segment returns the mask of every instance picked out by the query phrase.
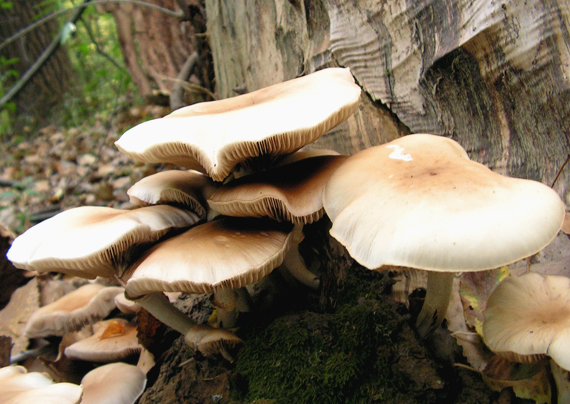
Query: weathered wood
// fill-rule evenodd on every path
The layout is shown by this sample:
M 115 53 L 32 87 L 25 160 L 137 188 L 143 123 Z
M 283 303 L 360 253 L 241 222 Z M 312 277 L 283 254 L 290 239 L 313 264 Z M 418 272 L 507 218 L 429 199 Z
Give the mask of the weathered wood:
M 239 89 L 253 90 L 331 65 L 350 67 L 357 81 L 365 89 L 364 103 L 355 116 L 319 141 L 319 146 L 330 147 L 345 153 L 353 153 L 363 148 L 388 141 L 402 134 L 428 132 L 454 138 L 464 146 L 472 158 L 504 174 L 551 183 L 570 150 L 568 135 L 570 124 L 570 12 L 566 1 L 510 0 L 499 2 L 455 0 L 391 1 L 370 0 L 358 2 L 332 0 L 310 1 L 290 0 L 230 2 L 206 0 L 209 37 L 215 65 L 217 90 L 221 98 L 234 96 Z M 566 169 L 555 186 L 562 196 L 566 196 L 569 175 Z

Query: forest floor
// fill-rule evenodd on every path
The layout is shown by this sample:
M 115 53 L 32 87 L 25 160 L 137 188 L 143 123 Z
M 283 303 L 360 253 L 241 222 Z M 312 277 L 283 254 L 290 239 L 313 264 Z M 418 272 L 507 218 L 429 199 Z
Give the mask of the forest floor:
M 454 330 L 472 326 L 464 312 L 465 302 L 457 288 L 448 320 L 428 340 L 419 339 L 413 327 L 413 320 L 422 299 L 410 299 L 395 285 L 401 275 L 394 272 L 373 272 L 360 267 L 344 254 L 333 273 L 344 280 L 318 293 L 302 288 L 280 271 L 275 271 L 254 288 L 255 314 L 242 316 L 237 334 L 245 341 L 232 364 L 219 357 L 205 357 L 191 352 L 176 333 L 165 328 L 154 334 L 147 346 L 156 357 L 156 365 L 149 371 L 146 391 L 140 399 L 140 403 L 373 403 L 524 403 L 535 401 L 517 398 L 509 386 L 498 393 L 490 389 L 481 375 L 482 360 L 452 336 L 447 326 L 460 319 L 461 325 Z M 124 112 L 112 127 L 100 124 L 78 129 L 44 128 L 32 138 L 18 141 L 12 140 L 2 153 L 2 170 L 0 174 L 0 225 L 15 234 L 67 208 L 85 205 L 96 205 L 127 209 L 131 207 L 127 193 L 128 188 L 144 176 L 173 167 L 134 163 L 116 149 L 113 143 L 128 126 L 143 119 L 158 116 L 166 112 L 158 108 L 139 108 Z M 534 258 L 534 262 L 545 273 L 568 273 L 567 236 L 560 236 L 548 252 Z M 199 321 L 206 321 L 213 310 L 205 296 L 182 296 L 176 304 Z M 303 246 L 310 262 L 318 259 L 318 245 L 327 235 L 327 220 L 307 228 Z M 8 296 L 19 286 L 30 280 L 18 274 L 14 279 L 4 270 L 0 283 Z M 8 322 L 9 314 L 0 312 L 0 320 Z M 517 383 L 507 377 L 502 387 Z M 464 289 L 473 283 L 473 278 L 467 278 Z M 521 264 L 510 269 L 514 271 L 527 265 Z M 80 373 L 70 379 L 80 380 Z

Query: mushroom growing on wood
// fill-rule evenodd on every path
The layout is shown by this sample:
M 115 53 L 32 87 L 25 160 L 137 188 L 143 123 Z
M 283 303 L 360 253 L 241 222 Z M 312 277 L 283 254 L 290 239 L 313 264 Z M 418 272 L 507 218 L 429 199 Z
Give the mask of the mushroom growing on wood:
M 216 181 L 223 181 L 239 164 L 247 164 L 246 160 L 264 156 L 271 160 L 275 156 L 293 152 L 316 140 L 329 130 L 347 118 L 355 111 L 360 99 L 361 90 L 354 80 L 348 68 L 328 68 L 309 75 L 277 84 L 246 94 L 223 100 L 201 103 L 180 109 L 163 118 L 145 122 L 128 131 L 116 142 L 116 147 L 136 161 L 170 163 L 204 172 Z
M 289 249 L 296 241 L 290 224 L 255 218 L 224 218 L 194 227 L 153 247 L 127 270 L 124 277 L 126 280 L 126 293 L 130 296 L 136 296 L 152 294 L 157 292 L 214 293 L 214 302 L 224 327 L 233 327 L 236 319 L 235 306 L 237 299 L 235 290 L 258 281 L 282 263 L 285 255 Z
M 129 263 L 134 247 L 140 244 L 155 242 L 173 228 L 186 228 L 198 222 L 199 218 L 195 213 L 165 205 L 138 208 L 133 210 L 124 210 L 102 207 L 80 207 L 67 210 L 31 228 L 15 239 L 6 257 L 18 268 L 46 272 L 54 271 L 91 279 L 98 276 L 112 277 Z
M 62 336 L 70 332 L 78 330 L 85 325 L 93 323 L 106 317 L 115 307 L 115 297 L 124 291 L 122 287 L 107 287 L 97 284 L 87 284 L 65 295 L 61 298 L 50 304 L 42 307 L 34 312 L 29 319 L 24 330 L 25 335 L 29 338 L 40 338 L 50 336 Z
M 334 173 L 325 187 L 324 207 L 333 224 L 330 232 L 360 264 L 370 269 L 379 269 L 385 266 L 393 266 L 428 270 L 428 287 L 425 302 L 417 321 L 418 331 L 423 337 L 440 324 L 445 315 L 450 295 L 451 285 L 456 272 L 486 270 L 506 265 L 534 254 L 546 246 L 558 233 L 564 217 L 564 205 L 553 189 L 534 181 L 504 177 L 469 159 L 467 154 L 457 142 L 440 136 L 419 134 L 402 137 L 387 144 L 366 149 L 347 159 Z
M 210 196 L 208 203 L 212 210 L 224 215 L 238 217 L 268 217 L 274 220 L 292 222 L 297 228 L 299 243 L 302 239 L 302 226 L 318 220 L 324 215 L 322 199 L 324 187 L 333 172 L 348 157 L 337 155 L 327 155 L 306 158 L 281 166 L 236 179 L 223 185 Z M 285 258 L 285 266 L 298 281 L 316 290 L 319 285 L 319 279 L 307 269 L 299 252 L 297 244 L 291 248 Z

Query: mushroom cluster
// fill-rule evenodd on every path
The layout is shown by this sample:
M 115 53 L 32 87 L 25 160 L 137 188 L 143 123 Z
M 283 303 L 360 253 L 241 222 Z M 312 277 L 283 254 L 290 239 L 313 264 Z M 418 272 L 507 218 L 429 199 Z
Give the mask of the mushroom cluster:
M 180 109 L 165 117 L 143 123 L 124 133 L 116 143 L 117 148 L 136 161 L 173 164 L 189 169 L 165 171 L 148 177 L 135 184 L 128 192 L 133 209 L 122 210 L 100 207 L 82 207 L 68 210 L 31 228 L 15 240 L 7 256 L 18 267 L 39 272 L 54 271 L 91 279 L 98 277 L 115 278 L 125 289 L 125 294 L 164 323 L 184 334 L 189 345 L 205 354 L 220 353 L 231 360 L 229 349 L 242 343 L 228 328 L 235 326 L 238 311 L 247 309 L 248 298 L 244 286 L 254 283 L 284 263 L 300 281 L 314 288 L 318 288 L 318 278 L 306 269 L 296 246 L 303 238 L 301 225 L 319 219 L 323 214 L 321 195 L 325 183 L 342 156 L 326 154 L 292 162 L 289 156 L 350 116 L 358 106 L 361 91 L 347 68 L 331 68 L 230 99 L 198 104 Z M 233 184 L 237 179 L 262 170 L 276 171 L 265 190 L 257 191 L 269 213 L 263 213 L 257 207 L 245 214 L 227 210 L 228 203 L 236 203 L 242 207 L 249 203 L 241 196 L 225 196 L 223 203 L 212 209 L 209 200 L 214 196 L 236 188 Z M 162 292 L 213 293 L 213 304 L 217 309 L 219 329 L 196 323 L 169 303 Z M 266 191 L 272 187 L 283 191 Z

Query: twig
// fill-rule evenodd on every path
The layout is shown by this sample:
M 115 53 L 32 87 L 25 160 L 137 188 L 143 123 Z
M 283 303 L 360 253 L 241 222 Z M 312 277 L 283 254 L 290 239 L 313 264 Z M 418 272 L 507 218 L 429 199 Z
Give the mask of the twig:
M 184 106 L 185 104 L 183 100 L 184 88 L 182 83 L 186 82 L 190 77 L 199 58 L 198 53 L 194 51 L 187 59 L 178 75 L 173 88 L 170 98 L 170 108 L 172 112 Z
M 570 154 L 568 154 L 563 164 L 557 173 L 557 174 L 554 180 L 551 185 L 551 188 L 554 188 L 554 186 L 559 178 L 563 170 L 570 160 Z
M 0 49 L 4 48 L 7 45 L 39 26 L 52 20 L 60 16 L 75 10 L 86 7 L 83 3 L 82 5 L 74 6 L 64 9 L 56 11 L 44 17 L 13 35 L 7 38 L 2 42 L 0 44 Z M 176 18 L 182 18 L 185 16 L 183 11 L 173 11 L 173 10 L 142 1 L 134 0 L 98 0 L 89 2 L 89 5 L 100 5 L 117 3 L 132 4 L 152 9 Z
M 82 21 L 88 35 L 90 39 L 95 46 L 96 47 L 96 51 L 99 53 L 109 61 L 116 67 L 120 70 L 126 72 L 126 69 L 122 66 L 108 54 L 101 48 L 99 44 L 96 40 L 90 27 L 88 23 L 82 18 L 81 21 Z

